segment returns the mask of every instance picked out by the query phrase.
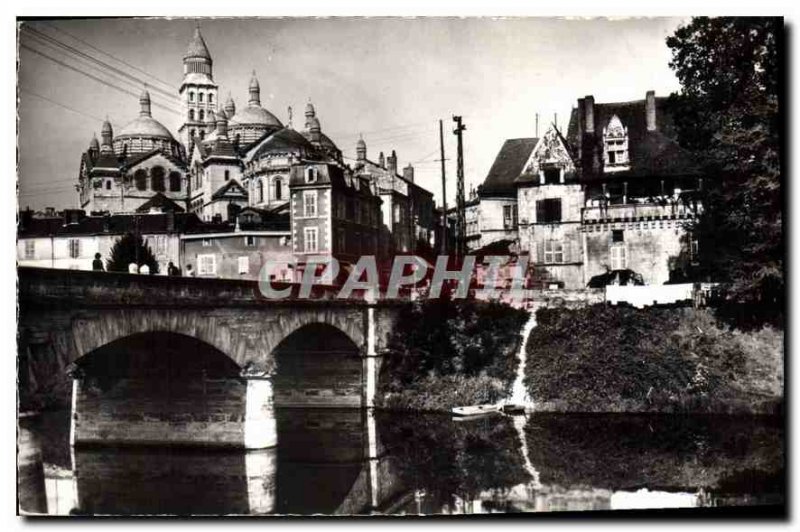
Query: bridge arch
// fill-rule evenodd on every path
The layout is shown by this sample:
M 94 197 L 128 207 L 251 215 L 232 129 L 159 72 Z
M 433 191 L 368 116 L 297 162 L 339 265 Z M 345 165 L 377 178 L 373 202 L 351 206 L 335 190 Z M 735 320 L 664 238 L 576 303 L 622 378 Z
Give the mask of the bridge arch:
M 275 366 L 273 381 L 275 405 L 279 407 L 361 407 L 364 363 L 362 349 L 353 341 L 352 337 L 333 324 L 313 322 L 299 327 L 283 338 L 273 351 Z

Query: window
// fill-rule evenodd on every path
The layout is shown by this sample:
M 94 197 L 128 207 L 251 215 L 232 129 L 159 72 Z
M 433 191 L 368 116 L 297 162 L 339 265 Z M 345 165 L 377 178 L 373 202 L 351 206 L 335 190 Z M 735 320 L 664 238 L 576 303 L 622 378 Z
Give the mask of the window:
M 238 259 L 238 274 L 249 274 L 249 256 L 239 256 Z
M 605 152 L 605 164 L 613 169 L 613 167 L 625 167 L 628 163 L 628 132 L 626 127 L 624 127 L 618 116 L 614 115 L 603 130 L 603 136 Z
M 213 95 L 214 94 L 210 93 L 208 95 L 208 103 L 211 104 L 213 103 Z
M 564 263 L 564 246 L 562 241 L 552 240 L 544 242 L 544 263 Z
M 35 255 L 35 240 L 29 239 L 25 240 L 24 247 L 24 253 L 25 259 L 33 259 Z
M 306 171 L 306 183 L 315 183 L 317 179 L 317 169 L 313 168 L 308 168 Z
M 536 203 L 536 221 L 539 223 L 559 223 L 561 220 L 561 198 L 554 198 L 552 199 L 538 200 Z
M 154 251 L 157 256 L 165 256 L 167 251 L 167 240 L 165 235 L 158 235 L 153 238 L 152 247 Z
M 111 189 L 111 185 L 112 185 L 110 180 L 107 180 L 106 183 L 106 189 L 109 190 Z
M 696 236 L 692 235 L 690 237 L 690 248 L 689 246 L 690 261 L 692 265 L 699 265 L 699 242 Z
M 561 170 L 558 168 L 547 168 L 543 170 L 544 176 L 544 185 L 557 184 L 561 182 Z
M 134 178 L 135 186 L 137 190 L 143 191 L 147 189 L 147 172 L 143 169 L 138 169 L 134 174 Z
M 400 223 L 401 217 L 401 212 L 399 204 L 394 204 L 393 209 L 393 215 L 394 223 Z
M 246 235 L 245 238 L 245 246 L 248 247 L 255 247 L 256 245 L 256 237 L 253 235 Z
M 171 172 L 169 176 L 169 190 L 172 192 L 180 192 L 181 188 L 181 175 L 177 172 Z
M 225 181 L 228 181 L 230 178 L 230 171 L 226 169 L 224 172 L 224 177 Z
M 626 269 L 626 248 L 624 243 L 616 243 L 612 245 L 610 250 L 611 260 L 611 270 L 622 270 Z
M 69 248 L 70 258 L 80 258 L 80 239 L 69 239 Z
M 152 190 L 156 191 L 161 192 L 165 191 L 165 172 L 164 167 L 156 166 L 151 169 L 151 186 Z
M 199 121 L 204 121 L 205 117 L 205 115 L 204 110 L 200 110 L 198 114 Z M 202 99 L 201 100 L 202 102 Z M 202 135 L 202 132 L 201 133 Z
M 282 198 L 282 182 L 280 178 L 276 178 L 274 182 L 274 199 L 277 200 L 281 200 Z
M 192 102 L 194 101 L 195 95 L 193 91 L 190 91 L 189 94 L 189 101 Z
M 615 243 L 620 243 L 624 242 L 624 231 L 622 230 L 612 230 L 612 242 Z
M 518 209 L 517 205 L 504 205 L 503 208 L 503 223 L 504 229 L 516 229 L 518 224 Z
M 318 229 L 315 227 L 308 227 L 304 229 L 304 252 L 317 252 L 318 248 L 318 243 L 317 239 L 318 233 Z
M 200 92 L 202 93 L 198 93 L 198 102 L 202 103 L 204 100 L 204 93 Z M 202 118 L 202 114 L 201 115 L 201 120 Z M 202 111 L 200 112 L 202 113 Z
M 316 191 L 305 191 L 303 195 L 303 212 L 305 217 L 315 217 L 317 214 L 317 198 Z
M 190 121 L 194 121 L 195 117 L 195 114 L 194 109 L 190 109 L 188 113 L 188 117 Z
M 207 254 L 205 255 L 198 255 L 197 259 L 198 267 L 198 275 L 216 275 L 216 259 L 215 255 L 211 254 Z
M 264 186 L 263 181 L 259 179 L 258 182 L 258 191 L 259 203 L 263 203 L 265 199 L 264 194 Z

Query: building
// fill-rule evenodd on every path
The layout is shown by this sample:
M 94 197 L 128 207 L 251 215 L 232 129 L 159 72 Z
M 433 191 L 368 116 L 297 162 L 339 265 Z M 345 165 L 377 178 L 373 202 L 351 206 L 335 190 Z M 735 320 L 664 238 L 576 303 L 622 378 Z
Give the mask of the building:
M 83 210 L 71 209 L 57 213 L 52 211 L 41 215 L 28 210 L 20 212 L 17 243 L 17 261 L 19 266 L 65 269 L 91 270 L 95 254 L 99 253 L 105 266 L 114 243 L 127 233 L 140 234 L 148 245 L 159 264 L 159 273 L 166 274 L 170 261 L 175 265 L 182 263 L 181 234 L 198 230 L 204 224 L 193 214 L 173 211 L 161 212 L 154 208 L 142 213 L 120 214 L 86 215 Z
M 572 112 L 566 136 L 553 125 L 541 138 L 511 139 L 505 142 L 478 193 L 480 237 L 472 247 L 482 247 L 500 240 L 516 240 L 521 253 L 529 255 L 537 279 L 545 284 L 578 289 L 611 272 L 631 272 L 646 284 L 662 284 L 670 280 L 670 265 L 681 255 L 696 253 L 696 245 L 685 226 L 702 211 L 695 194 L 702 186 L 702 177 L 692 156 L 676 143 L 669 100 L 649 91 L 643 100 L 619 103 L 596 104 L 592 95 L 581 99 Z

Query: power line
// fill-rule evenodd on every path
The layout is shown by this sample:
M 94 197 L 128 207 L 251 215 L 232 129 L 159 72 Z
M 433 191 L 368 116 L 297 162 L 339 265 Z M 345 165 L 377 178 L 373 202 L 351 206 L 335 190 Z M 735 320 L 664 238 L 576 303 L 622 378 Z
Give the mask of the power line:
M 102 68 L 128 79 L 139 85 L 146 84 L 144 80 L 98 59 L 51 36 L 27 26 L 23 28 L 33 36 L 51 45 L 65 50 L 69 53 L 98 65 Z M 150 87 L 154 92 L 159 93 L 163 96 L 172 99 L 180 101 L 179 97 L 172 93 L 151 85 Z
M 21 47 L 50 60 L 63 67 L 78 73 L 109 87 L 137 98 L 139 97 L 139 95 L 131 91 L 121 87 L 87 72 L 44 53 L 23 43 L 19 43 Z M 170 112 L 183 116 L 183 114 L 157 102 L 153 102 L 153 105 L 160 107 Z
M 24 87 L 20 87 L 20 91 L 30 95 L 36 97 L 80 115 L 102 122 L 104 119 L 78 110 L 47 97 L 32 91 Z
M 148 72 L 117 57 L 112 54 L 108 53 L 86 41 L 52 24 L 45 23 L 45 25 L 83 44 L 96 51 L 121 63 L 149 77 L 154 80 L 159 82 L 172 89 L 174 89 L 173 84 L 165 81 Z

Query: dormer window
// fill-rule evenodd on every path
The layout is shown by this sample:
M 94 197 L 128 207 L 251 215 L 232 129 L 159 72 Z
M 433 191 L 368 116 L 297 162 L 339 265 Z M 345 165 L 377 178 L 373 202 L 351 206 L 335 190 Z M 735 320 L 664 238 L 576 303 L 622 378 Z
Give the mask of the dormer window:
M 315 183 L 317 180 L 317 176 L 318 172 L 317 169 L 313 168 L 308 168 L 306 171 L 305 179 L 306 183 Z
M 629 169 L 628 132 L 627 128 L 623 125 L 618 116 L 614 115 L 603 130 L 604 150 L 604 161 L 606 171 L 611 172 Z

